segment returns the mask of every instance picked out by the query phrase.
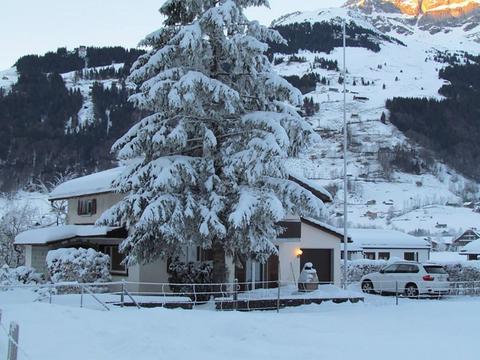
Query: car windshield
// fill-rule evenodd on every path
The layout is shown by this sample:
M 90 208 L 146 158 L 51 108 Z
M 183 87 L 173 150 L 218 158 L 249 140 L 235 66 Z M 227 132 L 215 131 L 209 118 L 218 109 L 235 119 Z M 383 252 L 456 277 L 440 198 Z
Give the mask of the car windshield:
M 432 274 L 446 274 L 446 272 L 442 266 L 424 266 L 425 269 L 427 273 Z

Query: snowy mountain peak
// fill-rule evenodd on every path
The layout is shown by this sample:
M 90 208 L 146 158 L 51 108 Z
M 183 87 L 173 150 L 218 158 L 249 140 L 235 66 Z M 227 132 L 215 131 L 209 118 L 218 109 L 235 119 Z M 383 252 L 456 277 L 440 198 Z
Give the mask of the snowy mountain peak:
M 298 23 L 328 23 L 338 25 L 345 19 L 348 23 L 354 22 L 358 26 L 385 35 L 402 38 L 409 35 L 425 36 L 425 32 L 432 34 L 450 34 L 455 42 L 462 44 L 465 40 L 469 43 L 474 42 L 480 43 L 480 0 L 348 0 L 342 8 L 334 8 L 320 9 L 316 11 L 298 12 L 286 15 L 274 21 L 271 26 L 283 26 Z
M 426 15 L 435 18 L 456 17 L 460 17 L 468 15 L 480 8 L 480 0 L 349 0 L 346 4 L 347 7 L 357 7 L 367 11 L 400 12 L 406 15 L 418 17 Z

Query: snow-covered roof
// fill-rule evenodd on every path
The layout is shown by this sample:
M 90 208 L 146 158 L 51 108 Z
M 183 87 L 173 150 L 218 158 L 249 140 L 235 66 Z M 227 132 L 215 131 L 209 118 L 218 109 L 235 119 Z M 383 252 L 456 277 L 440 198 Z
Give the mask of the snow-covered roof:
M 332 196 L 324 187 L 320 185 L 316 182 L 297 175 L 295 174 L 290 174 L 290 179 L 308 190 L 323 201 L 324 202 L 332 202 L 333 200 Z
M 110 232 L 119 228 L 112 227 L 88 225 L 65 225 L 63 226 L 55 226 L 30 230 L 19 234 L 15 238 L 15 245 L 43 245 L 79 237 L 96 237 L 107 236 L 109 232 Z
M 60 200 L 78 196 L 83 196 L 109 192 L 113 191 L 112 182 L 118 178 L 126 168 L 122 167 L 118 167 L 67 181 L 54 189 L 49 196 L 49 200 Z M 332 202 L 332 195 L 323 187 L 314 181 L 292 174 L 291 176 L 290 174 L 291 180 L 306 188 L 323 201 L 326 202 Z
M 77 196 L 82 196 L 108 192 L 113 191 L 112 182 L 120 176 L 124 169 L 124 166 L 115 168 L 70 180 L 56 187 L 49 195 L 49 200 L 60 200 Z
M 461 255 L 476 255 L 480 254 L 480 239 L 471 242 L 463 247 L 463 248 L 460 252 Z
M 364 249 L 417 249 L 428 249 L 432 246 L 425 240 L 399 231 L 392 230 L 374 229 L 348 229 L 348 235 L 353 241 L 352 251 L 359 248 Z
M 471 228 L 466 230 L 459 235 L 453 239 L 453 242 L 457 242 L 459 240 L 468 233 L 470 232 L 478 238 L 480 238 L 480 232 L 473 228 Z

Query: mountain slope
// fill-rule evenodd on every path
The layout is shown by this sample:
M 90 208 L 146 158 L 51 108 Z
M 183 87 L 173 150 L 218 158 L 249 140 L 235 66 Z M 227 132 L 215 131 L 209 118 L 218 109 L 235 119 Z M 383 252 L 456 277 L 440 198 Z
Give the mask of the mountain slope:
M 477 41 L 480 41 L 480 30 L 479 26 L 480 14 L 480 0 L 358 0 L 348 0 L 344 6 L 350 9 L 368 15 L 375 27 L 383 31 L 395 32 L 399 34 L 414 33 L 416 28 L 422 29 L 434 34 L 440 32 L 448 33 L 456 28 L 462 30 L 468 38 L 468 35 Z
M 47 181 L 54 179 L 58 174 L 72 173 L 83 174 L 115 166 L 115 158 L 110 152 L 111 145 L 134 123 L 137 115 L 132 106 L 127 101 L 130 92 L 125 85 L 124 80 L 131 64 L 142 51 L 114 48 L 88 48 L 89 62 L 96 67 L 83 69 L 84 61 L 78 55 L 77 50 L 69 51 L 62 49 L 41 56 L 29 55 L 18 60 L 16 67 L 0 73 L 0 121 L 3 125 L 0 129 L 0 191 L 8 191 L 19 188 L 37 178 Z
M 347 19 L 347 26 L 359 31 L 370 30 L 379 48 L 377 52 L 365 46 L 349 45 L 360 37 L 350 32 L 347 41 L 347 108 L 350 140 L 348 168 L 350 189 L 349 201 L 350 223 L 363 226 L 394 227 L 408 232 L 420 228 L 433 234 L 441 234 L 444 230 L 453 233 L 480 222 L 480 215 L 468 209 L 444 206 L 448 204 L 462 204 L 464 199 L 478 199 L 478 185 L 439 161 L 434 153 L 417 145 L 390 123 L 385 105 L 386 100 L 401 96 L 420 98 L 444 99 L 438 90 L 449 82 L 439 77 L 439 71 L 452 63 L 465 64 L 471 57 L 466 51 L 474 55 L 480 54 L 480 44 L 475 42 L 475 31 L 461 26 L 444 27 L 439 33 L 424 28 L 417 20 L 391 8 L 386 11 L 376 8 L 374 14 L 356 8 L 324 9 L 312 12 L 290 14 L 273 23 L 281 31 L 290 30 L 292 39 L 300 39 L 302 34 L 293 32 L 302 28 L 302 24 L 319 27 L 323 24 L 340 24 L 343 19 Z M 304 160 L 297 161 L 292 165 L 305 176 L 315 179 L 336 194 L 336 202 L 329 210 L 330 220 L 339 225 L 342 221 L 342 172 L 343 161 L 342 152 L 343 108 L 342 77 L 338 69 L 324 69 L 319 64 L 319 59 L 336 62 L 341 69 L 343 55 L 339 40 L 331 51 L 298 50 L 292 62 L 288 53 L 274 54 L 278 72 L 286 76 L 316 73 L 323 81 L 310 93 L 305 95 L 320 104 L 320 112 L 310 118 L 324 139 Z M 438 228 L 435 219 L 436 215 L 443 219 L 450 217 L 450 221 Z M 422 211 L 431 221 L 422 220 L 417 211 Z M 442 218 L 438 213 L 449 214 Z

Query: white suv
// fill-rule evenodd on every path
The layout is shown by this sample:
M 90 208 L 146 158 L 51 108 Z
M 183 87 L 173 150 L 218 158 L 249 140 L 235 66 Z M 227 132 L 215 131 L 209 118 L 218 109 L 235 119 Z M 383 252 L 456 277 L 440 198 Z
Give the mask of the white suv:
M 378 272 L 368 274 L 362 277 L 361 282 L 362 291 L 368 293 L 396 293 L 403 294 L 408 297 L 417 297 L 420 295 L 438 295 L 447 294 L 450 288 L 448 275 L 441 265 L 433 264 L 423 264 L 407 261 L 399 261 L 388 265 Z

